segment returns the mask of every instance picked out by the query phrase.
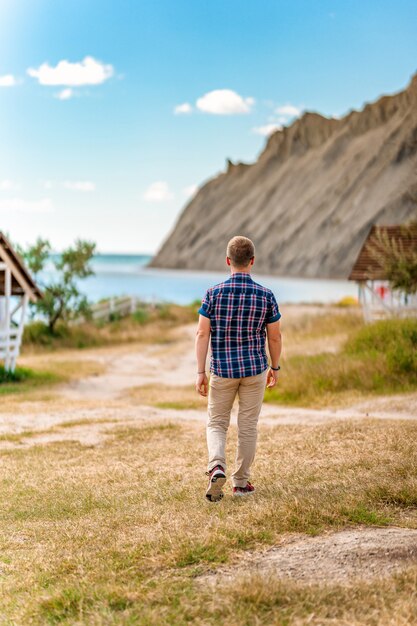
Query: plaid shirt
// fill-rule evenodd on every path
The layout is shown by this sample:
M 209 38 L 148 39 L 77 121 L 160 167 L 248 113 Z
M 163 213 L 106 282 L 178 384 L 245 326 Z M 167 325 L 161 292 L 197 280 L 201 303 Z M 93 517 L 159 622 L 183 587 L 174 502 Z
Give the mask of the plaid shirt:
M 210 371 L 218 376 L 228 378 L 238 378 L 256 375 L 264 371 L 268 366 L 265 344 L 266 332 L 266 325 L 282 318 L 273 292 L 253 281 L 250 274 L 237 272 L 231 275 L 229 279 L 208 289 L 198 313 L 210 319 L 211 325 L 211 347 L 212 351 Z

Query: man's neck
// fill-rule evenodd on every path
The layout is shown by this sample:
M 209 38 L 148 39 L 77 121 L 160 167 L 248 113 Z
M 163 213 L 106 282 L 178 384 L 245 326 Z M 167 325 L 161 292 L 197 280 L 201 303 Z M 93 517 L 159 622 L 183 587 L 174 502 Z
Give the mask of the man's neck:
M 230 270 L 231 275 L 238 273 L 241 273 L 250 275 L 250 268 L 237 268 L 231 267 Z

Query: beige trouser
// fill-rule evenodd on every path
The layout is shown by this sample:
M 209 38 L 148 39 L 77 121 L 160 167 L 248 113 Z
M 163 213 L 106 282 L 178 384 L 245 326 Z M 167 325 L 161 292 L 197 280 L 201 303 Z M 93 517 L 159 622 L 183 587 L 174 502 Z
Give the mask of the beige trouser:
M 258 375 L 240 378 L 223 378 L 211 373 L 210 380 L 208 403 L 207 440 L 208 452 L 208 472 L 219 463 L 226 470 L 225 452 L 227 431 L 230 421 L 231 410 L 237 393 L 239 398 L 239 405 L 237 421 L 238 431 L 238 444 L 236 458 L 236 467 L 232 477 L 233 486 L 245 487 L 250 474 L 250 468 L 254 459 L 257 439 L 257 425 L 265 390 L 267 370 L 265 371 Z

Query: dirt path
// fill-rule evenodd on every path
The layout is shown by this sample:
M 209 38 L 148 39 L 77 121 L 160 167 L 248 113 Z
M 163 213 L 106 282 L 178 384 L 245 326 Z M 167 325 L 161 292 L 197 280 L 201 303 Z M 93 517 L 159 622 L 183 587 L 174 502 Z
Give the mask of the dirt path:
M 91 360 L 99 363 L 103 369 L 103 374 L 82 378 L 57 388 L 51 394 L 46 401 L 28 402 L 19 402 L 10 411 L 0 408 L 0 435 L 25 433 L 25 431 L 43 431 L 54 428 L 56 432 L 42 435 L 42 441 L 65 439 L 78 439 L 84 443 L 94 444 L 102 440 L 108 427 L 103 422 L 122 422 L 127 423 L 152 420 L 181 420 L 206 422 L 206 410 L 185 410 L 159 409 L 135 403 L 129 395 L 131 388 L 160 383 L 169 386 L 189 386 L 193 382 L 195 374 L 194 351 L 195 325 L 187 325 L 174 330 L 169 344 L 134 344 L 65 353 L 65 360 Z M 286 407 L 264 404 L 259 424 L 266 426 L 297 424 L 314 426 L 332 421 L 369 418 L 388 419 L 417 419 L 417 393 L 404 395 L 378 398 L 341 409 L 313 409 Z M 38 357 L 30 356 L 22 360 L 22 365 L 32 366 Z M 74 428 L 57 430 L 60 424 L 74 422 Z M 63 359 L 62 353 L 51 354 L 50 360 L 58 362 Z M 232 413 L 232 424 L 236 419 L 235 409 Z M 39 438 L 31 437 L 30 441 L 35 443 Z M 11 445 L 10 441 L 2 441 L 3 445 Z
M 85 359 L 90 359 L 99 363 L 105 368 L 105 373 L 98 376 L 92 376 L 74 381 L 68 385 L 63 386 L 59 391 L 60 395 L 71 400 L 98 400 L 121 399 L 126 391 L 134 387 L 153 384 L 157 384 L 159 378 L 163 376 L 164 384 L 168 386 L 182 386 L 189 385 L 194 379 L 195 367 L 193 346 L 194 348 L 195 325 L 188 325 L 175 330 L 172 335 L 173 342 L 165 344 L 133 344 L 85 351 L 81 356 Z

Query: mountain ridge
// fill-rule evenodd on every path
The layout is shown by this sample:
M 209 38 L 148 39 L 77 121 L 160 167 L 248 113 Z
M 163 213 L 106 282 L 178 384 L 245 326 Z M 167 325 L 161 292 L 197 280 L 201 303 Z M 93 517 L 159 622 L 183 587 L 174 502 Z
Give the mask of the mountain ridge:
M 243 234 L 253 239 L 257 248 L 257 268 L 259 272 L 289 276 L 346 278 L 373 223 L 400 223 L 417 214 L 417 73 L 406 89 L 395 94 L 382 96 L 359 111 L 352 111 L 340 118 L 330 118 L 308 111 L 290 125 L 272 134 L 256 161 L 252 164 L 227 162 L 227 169 L 204 184 L 183 210 L 173 230 L 150 263 L 154 267 L 220 270 L 224 267 L 225 244 L 233 234 Z

